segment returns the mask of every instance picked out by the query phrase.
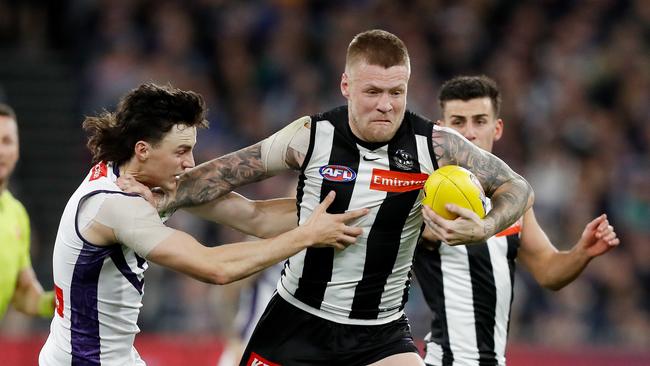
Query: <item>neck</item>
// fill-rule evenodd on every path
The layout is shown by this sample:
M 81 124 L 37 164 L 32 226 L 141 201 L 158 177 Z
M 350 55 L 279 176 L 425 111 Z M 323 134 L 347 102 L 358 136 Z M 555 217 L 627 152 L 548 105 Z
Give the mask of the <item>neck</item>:
M 132 159 L 118 166 L 120 176 L 126 175 L 130 175 L 137 181 L 148 186 L 144 181 L 142 172 L 139 163 L 133 159 Z

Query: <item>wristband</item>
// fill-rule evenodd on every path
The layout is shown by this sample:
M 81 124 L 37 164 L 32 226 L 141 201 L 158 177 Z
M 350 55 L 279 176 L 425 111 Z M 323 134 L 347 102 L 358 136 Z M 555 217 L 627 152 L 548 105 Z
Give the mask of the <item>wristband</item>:
M 47 291 L 40 295 L 38 301 L 37 308 L 37 312 L 40 317 L 49 318 L 53 317 L 55 307 L 54 292 L 52 291 Z

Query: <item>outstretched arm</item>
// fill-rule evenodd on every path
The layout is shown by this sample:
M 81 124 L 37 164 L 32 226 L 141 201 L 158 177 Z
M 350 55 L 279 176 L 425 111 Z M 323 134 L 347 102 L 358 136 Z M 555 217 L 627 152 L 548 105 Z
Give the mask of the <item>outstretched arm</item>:
M 238 187 L 264 179 L 280 172 L 292 169 L 297 170 L 301 166 L 309 144 L 309 135 L 310 121 L 309 117 L 303 117 L 293 122 L 281 130 L 261 142 L 202 164 L 184 173 L 178 177 L 177 191 L 165 196 L 159 206 L 159 211 L 164 212 L 181 207 L 197 206 L 211 201 L 220 197 Z
M 581 237 L 571 250 L 565 251 L 559 251 L 555 248 L 539 225 L 531 208 L 524 216 L 521 235 L 521 243 L 518 258 L 531 273 L 538 283 L 547 289 L 559 290 L 574 280 L 584 269 L 593 258 L 602 255 L 618 245 L 619 241 L 613 228 L 604 214 L 596 218 L 586 225 Z
M 228 226 L 247 234 L 260 238 L 269 238 L 279 235 L 296 227 L 298 223 L 296 198 L 281 198 L 265 200 L 250 200 L 236 192 L 230 192 L 223 197 L 199 206 L 184 208 L 189 212 L 207 220 Z
M 331 191 L 303 225 L 272 239 L 228 244 L 210 248 L 202 245 L 188 234 L 165 226 L 152 206 L 139 197 L 115 195 L 104 200 L 101 207 L 90 225 L 81 233 L 85 240 L 99 246 L 103 246 L 120 243 L 131 248 L 140 255 L 154 262 L 186 274 L 203 281 L 216 284 L 224 284 L 243 278 L 291 256 L 308 247 L 329 247 L 341 250 L 354 243 L 357 236 L 363 232 L 361 228 L 350 226 L 346 224 L 366 214 L 368 209 L 361 209 L 339 214 L 329 214 L 325 211 L 334 200 L 335 193 Z
M 486 217 L 482 220 L 468 210 L 454 206 L 449 209 L 460 215 L 460 219 L 452 220 L 446 220 L 425 208 L 425 221 L 442 240 L 451 244 L 470 243 L 484 240 L 506 228 L 517 220 L 532 205 L 534 198 L 531 186 L 505 163 L 494 155 L 482 150 L 451 129 L 435 126 L 432 137 L 433 147 L 439 166 L 452 165 L 459 165 L 473 172 L 480 182 L 487 196 L 491 198 L 492 208 Z

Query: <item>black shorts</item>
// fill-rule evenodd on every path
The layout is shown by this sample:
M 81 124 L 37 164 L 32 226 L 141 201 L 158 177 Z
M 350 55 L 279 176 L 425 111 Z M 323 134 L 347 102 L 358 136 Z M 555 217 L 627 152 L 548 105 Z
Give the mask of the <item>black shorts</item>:
M 392 355 L 409 352 L 418 352 L 413 342 L 406 315 L 397 320 L 383 325 L 346 325 L 326 320 L 306 312 L 290 304 L 276 293 L 271 300 L 258 323 L 246 348 L 239 366 L 264 365 L 274 366 L 311 365 L 367 365 Z

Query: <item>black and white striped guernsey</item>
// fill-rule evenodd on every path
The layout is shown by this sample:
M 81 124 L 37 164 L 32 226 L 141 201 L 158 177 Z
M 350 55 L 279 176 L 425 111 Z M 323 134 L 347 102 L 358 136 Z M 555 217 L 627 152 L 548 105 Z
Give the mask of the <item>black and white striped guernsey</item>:
M 367 143 L 356 138 L 349 127 L 347 107 L 340 107 L 311 117 L 311 133 L 309 149 L 301 170 L 297 195 L 300 223 L 305 222 L 315 208 L 331 190 L 336 191 L 336 198 L 327 212 L 338 213 L 366 207 L 370 209 L 369 214 L 350 224 L 363 228 L 363 234 L 358 237 L 356 243 L 341 251 L 330 248 L 311 248 L 290 258 L 285 265 L 278 286 L 279 295 L 298 308 L 325 319 L 344 324 L 383 324 L 396 320 L 402 315 L 410 284 L 410 271 L 414 252 L 422 224 L 421 207 L 422 187 L 428 175 L 437 168 L 431 143 L 433 123 L 408 111 L 394 138 L 387 143 Z
M 426 336 L 426 351 L 425 364 L 430 365 L 461 365 L 465 366 L 482 365 L 505 365 L 505 351 L 513 293 L 515 262 L 519 246 L 519 233 L 521 226 L 519 221 L 512 226 L 491 238 L 485 244 L 450 246 L 442 242 L 437 248 L 428 249 L 421 246 L 417 248 L 414 263 L 414 271 L 427 302 L 432 311 L 431 333 Z

